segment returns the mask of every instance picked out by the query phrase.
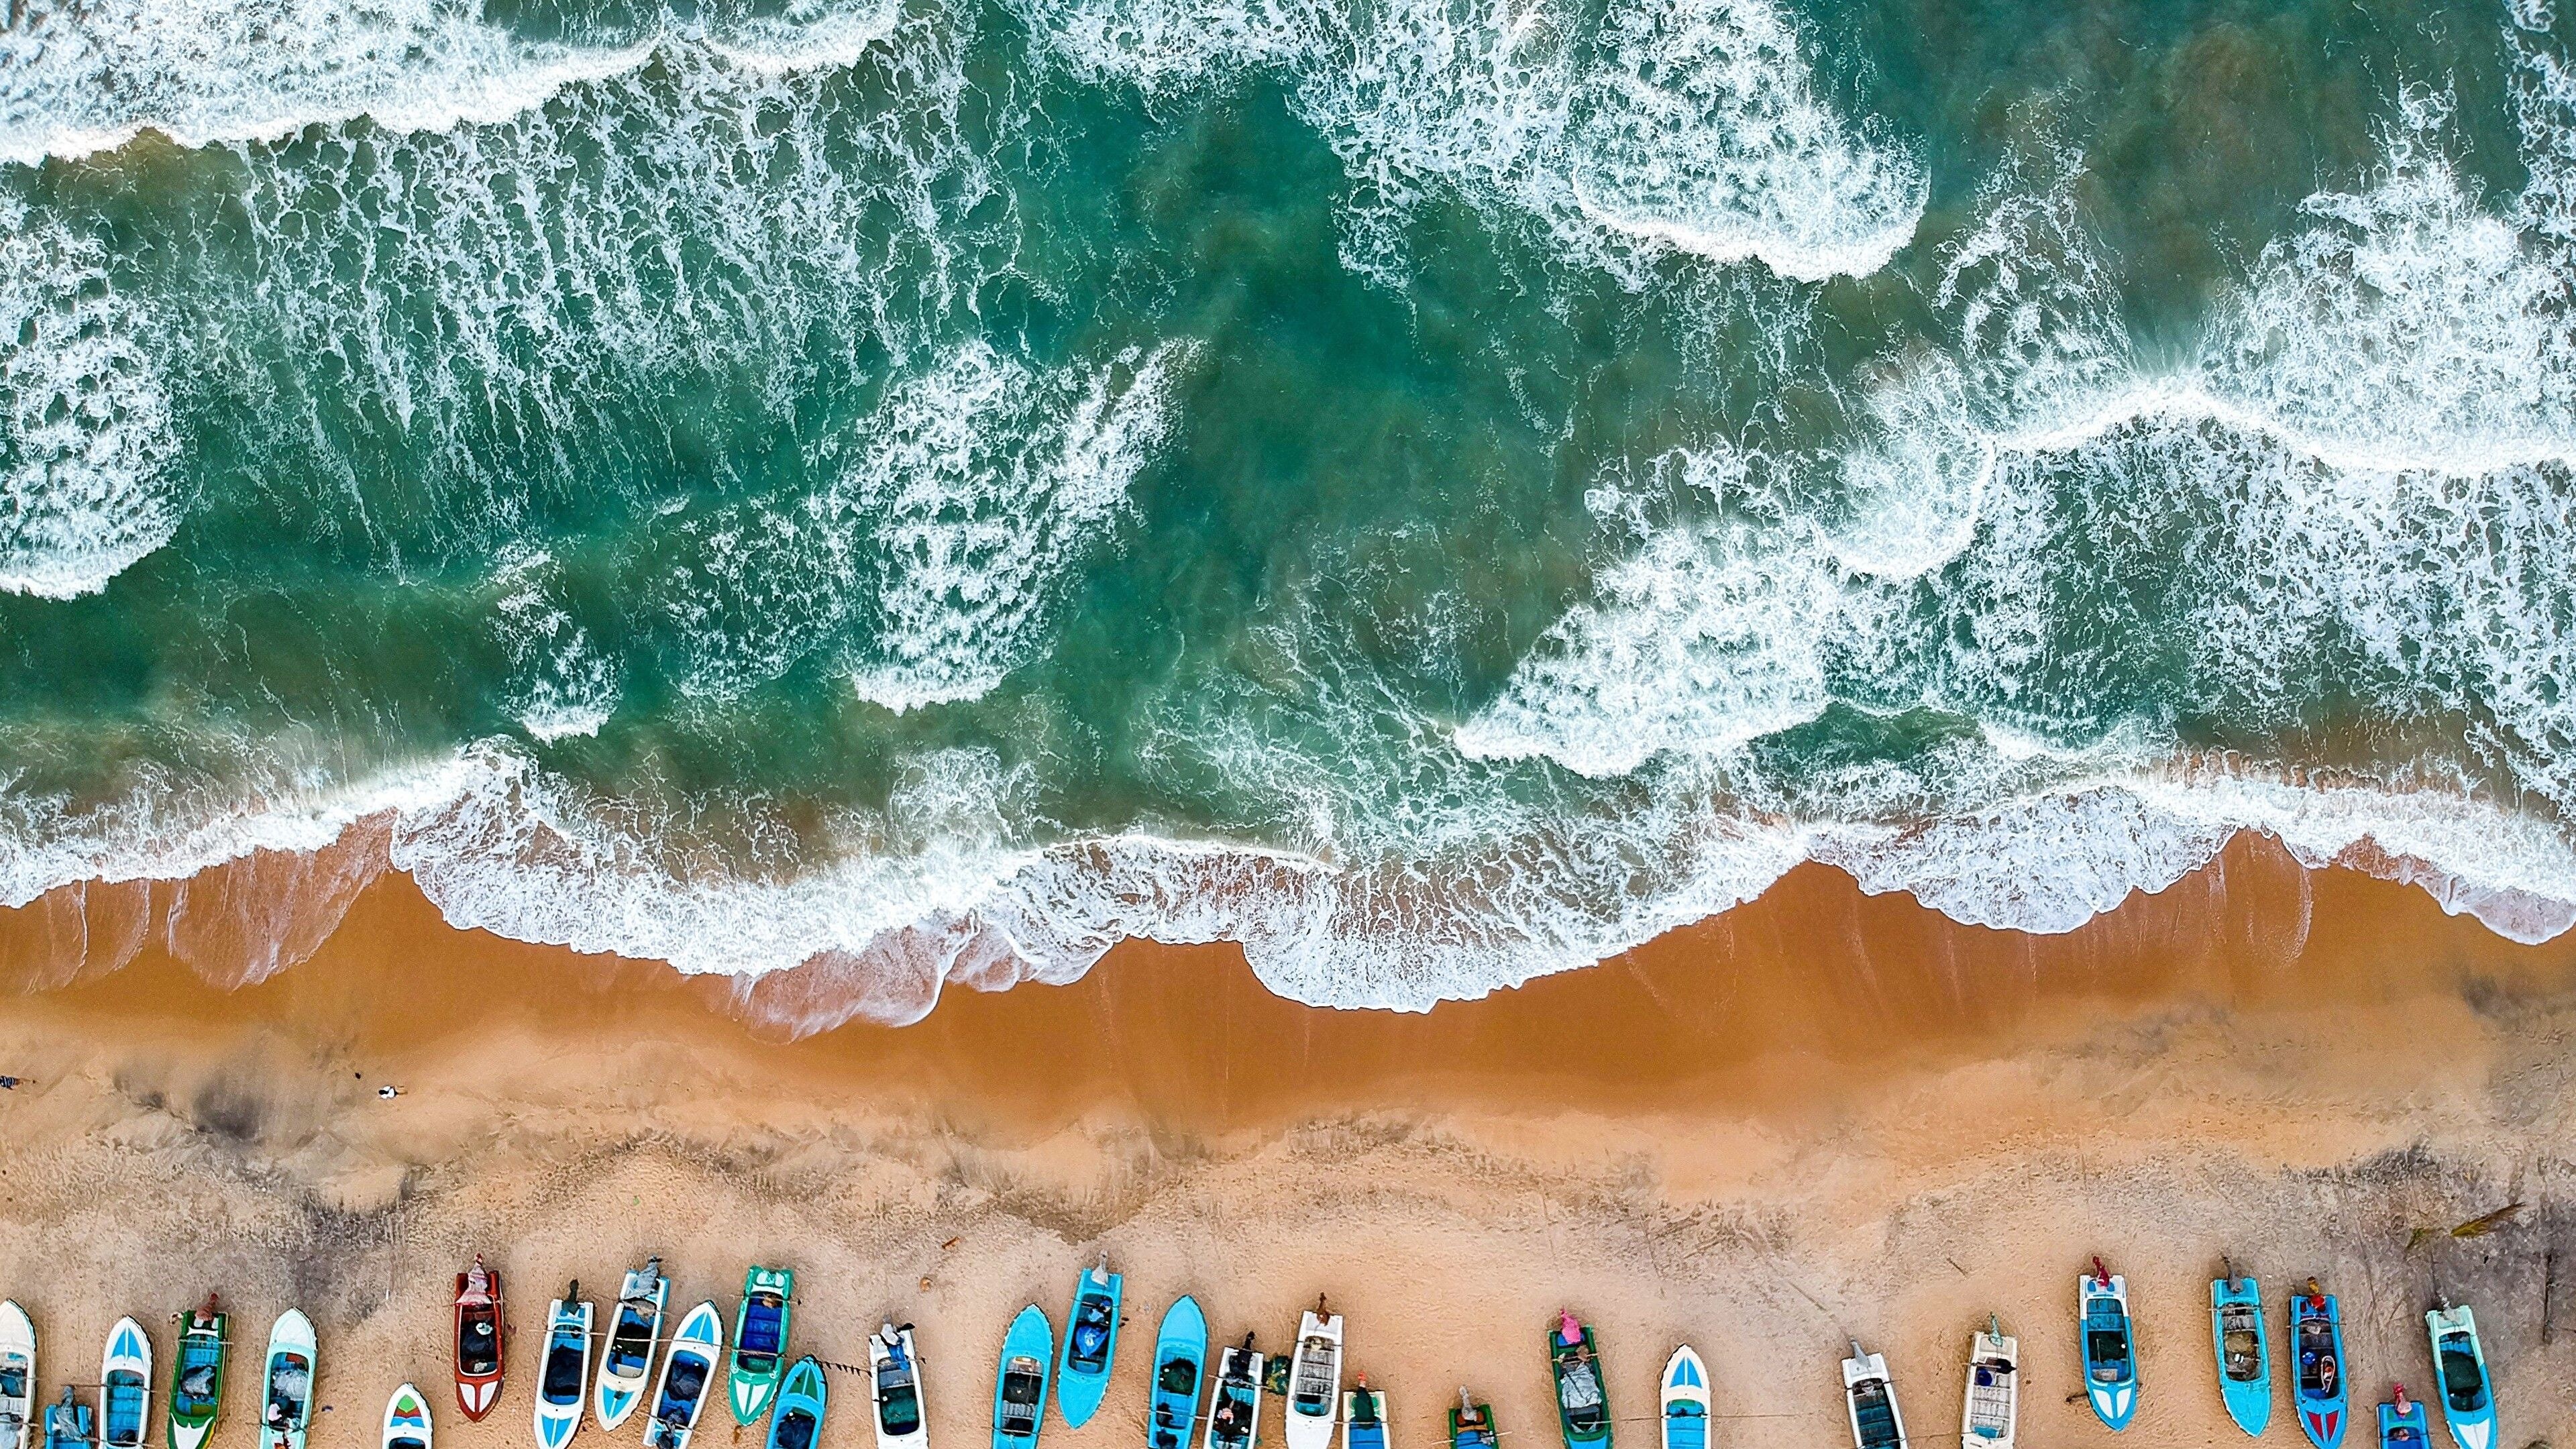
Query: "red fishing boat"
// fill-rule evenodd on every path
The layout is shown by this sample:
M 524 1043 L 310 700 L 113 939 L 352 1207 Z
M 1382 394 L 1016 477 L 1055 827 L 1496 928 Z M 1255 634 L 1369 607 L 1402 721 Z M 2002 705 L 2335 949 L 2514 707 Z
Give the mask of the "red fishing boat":
M 504 1367 L 504 1336 L 502 1280 L 498 1271 L 486 1269 L 479 1254 L 470 1270 L 456 1276 L 455 1319 L 455 1376 L 459 1404 L 467 1420 L 479 1421 L 489 1413 L 499 1398 Z

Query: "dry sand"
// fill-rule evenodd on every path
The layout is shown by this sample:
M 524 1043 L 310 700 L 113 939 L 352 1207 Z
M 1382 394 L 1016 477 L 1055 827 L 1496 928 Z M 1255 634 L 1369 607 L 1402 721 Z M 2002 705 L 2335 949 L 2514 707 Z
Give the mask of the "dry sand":
M 0 1098 L 0 1288 L 37 1317 L 45 1388 L 91 1380 L 108 1325 L 128 1311 L 156 1326 L 211 1287 L 224 1291 L 247 1360 L 279 1308 L 303 1306 L 323 1333 L 319 1449 L 372 1445 L 387 1392 L 408 1377 L 438 1400 L 441 1449 L 524 1443 L 545 1300 L 575 1274 L 598 1297 L 647 1252 L 666 1256 L 678 1305 L 713 1296 L 729 1315 L 748 1261 L 798 1268 L 797 1348 L 850 1362 L 883 1316 L 919 1323 L 934 1442 L 985 1443 L 995 1348 L 1010 1313 L 1034 1298 L 1060 1322 L 1075 1271 L 1105 1250 L 1127 1274 L 1129 1318 L 1108 1406 L 1086 1431 L 1046 1430 L 1050 1446 L 1138 1444 L 1153 1324 L 1176 1293 L 1197 1293 L 1217 1335 L 1283 1344 L 1316 1292 L 1350 1315 L 1351 1364 L 1392 1394 L 1398 1449 L 1429 1449 L 1460 1383 L 1493 1397 L 1517 1449 L 1555 1443 L 1541 1339 L 1549 1311 L 1569 1305 L 1599 1325 L 1623 1445 L 1651 1444 L 1655 1373 L 1676 1340 L 1698 1345 L 1714 1373 L 1720 1446 L 1843 1444 L 1836 1365 L 1850 1335 L 1888 1353 L 1918 1445 L 1954 1439 L 1966 1335 L 1994 1311 L 2023 1341 L 2026 1445 L 2112 1444 L 2075 1400 L 2074 1278 L 2094 1252 L 2128 1275 L 2140 1321 L 2144 1407 L 2125 1444 L 2228 1443 L 2211 1366 L 2206 1285 L 2222 1252 L 2263 1277 L 2272 1314 L 2310 1272 L 2343 1296 L 2356 1399 L 2430 1377 L 2419 1316 L 2437 1286 L 2477 1307 L 2499 1379 L 2507 1445 L 2576 1440 L 2576 1308 L 2552 1263 L 2573 1243 L 2566 1133 L 2576 1101 L 2576 941 L 2514 948 L 2405 889 L 2342 872 L 2308 874 L 2253 840 L 2201 873 L 2062 938 L 1979 931 L 1808 868 L 1754 904 L 1605 966 L 1419 1016 L 1312 1011 L 1268 996 L 1231 950 L 1124 946 L 1077 986 L 949 995 L 925 1022 L 784 1038 L 823 1017 L 840 982 L 790 976 L 749 990 L 448 929 L 402 876 L 273 858 L 187 883 L 66 891 L 0 923 L 0 1068 L 28 1081 Z M 478 1250 L 507 1271 L 516 1341 L 502 1407 L 485 1426 L 464 1426 L 446 1390 L 449 1276 Z M 867 1445 L 863 1384 L 839 1377 L 828 1445 Z M 248 1381 L 237 1381 L 216 1446 L 254 1446 Z M 2456 1239 L 2448 1227 L 2517 1200 L 2525 1210 L 2492 1234 Z M 751 1443 L 714 1406 L 707 1449 Z M 2268 1437 L 2296 1441 L 2285 1401 Z

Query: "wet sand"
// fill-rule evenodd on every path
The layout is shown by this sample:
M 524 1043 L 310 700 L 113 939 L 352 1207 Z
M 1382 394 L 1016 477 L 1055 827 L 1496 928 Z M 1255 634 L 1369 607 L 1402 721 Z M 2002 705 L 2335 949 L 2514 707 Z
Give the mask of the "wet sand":
M 648 1251 L 667 1257 L 678 1305 L 712 1296 L 729 1314 L 747 1261 L 799 1268 L 798 1347 L 847 1363 L 882 1316 L 920 1323 L 934 1442 L 984 1443 L 994 1350 L 1011 1311 L 1034 1298 L 1061 1323 L 1074 1272 L 1104 1250 L 1128 1273 L 1129 1319 L 1108 1407 L 1082 1432 L 1050 1420 L 1049 1445 L 1139 1443 L 1152 1327 L 1175 1293 L 1197 1293 L 1217 1335 L 1284 1344 L 1317 1291 L 1350 1315 L 1351 1365 L 1390 1391 L 1401 1449 L 1436 1444 L 1442 1407 L 1465 1382 L 1498 1404 L 1512 1449 L 1555 1443 L 1540 1334 L 1560 1304 L 1599 1325 L 1624 1444 L 1651 1443 L 1655 1372 L 1684 1338 L 1711 1361 L 1721 1446 L 1843 1443 L 1836 1365 L 1851 1335 L 1888 1354 L 1918 1445 L 1955 1440 L 1966 1335 L 1993 1311 L 2023 1340 L 2026 1445 L 2111 1444 L 2075 1393 L 2074 1278 L 2095 1252 L 2129 1276 L 2140 1319 L 2143 1408 L 2125 1443 L 2227 1443 L 2210 1361 L 2206 1285 L 2222 1253 L 2262 1276 L 2275 1325 L 2294 1282 L 2314 1272 L 2343 1297 L 2356 1404 L 2430 1379 L 2419 1314 L 2437 1290 L 2476 1305 L 2502 1389 L 2506 1445 L 2576 1437 L 2564 1254 L 2576 1077 L 2576 940 L 2515 947 L 2412 890 L 2344 872 L 2305 873 L 2261 841 L 2242 841 L 2208 869 L 2061 937 L 1973 929 L 1811 866 L 1748 906 L 1599 967 L 1420 1015 L 1315 1011 L 1268 995 L 1231 949 L 1125 945 L 1074 986 L 950 992 L 918 1025 L 797 1032 L 833 1017 L 849 983 L 812 970 L 749 988 L 451 930 L 405 879 L 322 858 L 256 860 L 188 883 L 68 891 L 0 921 L 0 1067 L 28 1079 L 0 1102 L 0 1292 L 28 1305 L 44 1337 L 43 1387 L 92 1379 L 108 1324 L 125 1311 L 156 1325 L 211 1286 L 225 1292 L 245 1359 L 290 1302 L 323 1331 L 321 1449 L 371 1444 L 387 1392 L 407 1377 L 434 1395 L 443 1445 L 524 1444 L 544 1301 L 574 1274 L 595 1297 Z M 500 1411 L 467 1427 L 446 1395 L 448 1277 L 478 1250 L 507 1271 L 519 1344 Z M 838 1376 L 828 1445 L 867 1444 L 863 1384 Z M 215 1443 L 255 1445 L 246 1378 Z M 2462 1239 L 2450 1227 L 2519 1200 L 2505 1227 Z M 717 1407 L 702 1445 L 749 1444 Z M 2295 1439 L 2284 1394 L 2268 1438 Z

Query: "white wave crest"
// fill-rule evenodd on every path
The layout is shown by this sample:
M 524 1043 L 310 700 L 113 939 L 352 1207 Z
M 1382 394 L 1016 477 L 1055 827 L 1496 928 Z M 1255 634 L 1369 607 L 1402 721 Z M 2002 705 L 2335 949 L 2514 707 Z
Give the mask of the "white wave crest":
M 599 44 L 524 40 L 486 19 L 483 5 L 458 0 L 27 0 L 21 21 L 0 30 L 0 163 L 33 165 L 48 157 L 75 158 L 122 146 L 148 128 L 189 146 L 282 140 L 310 126 L 343 124 L 363 116 L 394 133 L 444 131 L 462 124 L 491 124 L 546 104 L 567 87 L 634 71 L 665 46 L 702 46 L 764 73 L 844 65 L 891 27 L 890 11 L 880 0 L 798 6 L 789 19 L 758 18 L 731 25 L 657 17 L 653 24 Z
M 912 1021 L 952 982 L 984 989 L 1079 977 L 1119 938 L 1241 942 L 1256 973 L 1275 992 L 1316 1005 L 1416 1009 L 1592 963 L 1752 898 L 1804 859 L 1839 866 L 1872 892 L 1905 891 L 1963 922 L 2043 932 L 2067 931 L 2136 891 L 2161 891 L 2246 829 L 2270 833 L 2312 868 L 2336 863 L 2416 885 L 2516 941 L 2544 941 L 2576 924 L 2576 851 L 2550 826 L 2438 791 L 2290 783 L 2209 763 L 2087 778 L 1905 826 L 1748 819 L 1713 811 L 1686 776 L 1619 809 L 1491 817 L 1432 856 L 1341 859 L 1140 832 L 1043 840 L 1031 833 L 1027 774 L 980 750 L 944 750 L 916 758 L 882 809 L 835 822 L 839 853 L 788 873 L 743 874 L 694 861 L 668 826 L 572 787 L 497 740 L 363 786 L 298 789 L 279 775 L 227 799 L 199 791 L 183 820 L 172 796 L 82 808 L 0 787 L 0 903 L 16 906 L 70 882 L 176 877 L 259 850 L 319 851 L 363 820 L 383 831 L 383 862 L 409 871 L 453 925 L 743 978 L 756 1006 L 762 977 L 799 965 L 820 976 L 764 1007 L 781 1025 L 812 1031 L 854 1018 Z M 277 961 L 246 920 L 225 922 L 223 940 L 271 970 Z M 342 906 L 365 870 L 345 858 L 314 874 Z M 273 912 L 308 950 L 306 911 Z M 222 979 L 234 964 L 207 954 L 198 968 Z
M 161 371 L 146 343 L 144 316 L 110 281 L 102 247 L 17 204 L 0 199 L 0 502 L 0 591 L 62 599 L 97 592 L 119 573 L 169 540 L 178 528 L 183 507 L 169 474 L 179 448 Z
M 1399 287 L 1406 269 L 1403 222 L 1425 196 L 1449 196 L 1494 213 L 1533 219 L 1565 254 L 1643 287 L 1654 259 L 1681 250 L 1724 264 L 1751 259 L 1783 277 L 1811 280 L 1876 271 L 1912 237 L 1926 201 L 1924 177 L 1910 156 L 1840 117 L 1815 92 L 1795 29 L 1770 0 L 1614 0 L 1602 36 L 1588 38 L 1547 0 L 1405 0 L 1382 6 L 1323 0 L 1024 0 L 1032 24 L 1081 75 L 1124 79 L 1159 97 L 1231 72 L 1283 73 L 1299 115 L 1335 148 L 1352 180 L 1344 211 L 1344 261 L 1364 274 Z

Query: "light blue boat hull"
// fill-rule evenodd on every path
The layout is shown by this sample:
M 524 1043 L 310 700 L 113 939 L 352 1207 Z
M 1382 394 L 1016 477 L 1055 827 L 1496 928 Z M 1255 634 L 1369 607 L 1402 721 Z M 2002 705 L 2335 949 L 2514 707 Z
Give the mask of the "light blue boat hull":
M 2383 1402 L 2378 1407 L 2378 1432 L 2380 1449 L 2425 1449 L 2429 1444 L 2429 1425 L 2425 1406 L 2420 1402 L 2411 1402 L 2404 1413 L 2400 1413 L 2393 1402 Z
M 2234 1280 L 2212 1280 L 2212 1332 L 2223 1402 L 2232 1420 L 2249 1436 L 2260 1437 L 2267 1429 L 2273 1401 L 2273 1377 L 2268 1338 L 2268 1324 L 2263 1317 L 2259 1281 L 2250 1276 Z M 2228 1378 L 2225 1367 L 2224 1310 L 2239 1305 L 2251 1310 L 2261 1369 L 2256 1379 L 2241 1382 Z
M 1205 1315 L 1193 1297 L 1185 1295 L 1172 1304 L 1162 1319 L 1157 1337 L 1151 1386 L 1153 1394 L 1147 1449 L 1187 1449 L 1192 1437 L 1200 1388 L 1204 1385 L 1208 1342 Z M 1189 1364 L 1191 1390 L 1184 1394 L 1165 1387 L 1166 1369 L 1178 1361 Z
M 2495 1408 L 2492 1380 L 2472 1311 L 2465 1307 L 2430 1312 L 2425 1316 L 2436 1369 L 2436 1393 L 2447 1428 L 2459 1449 L 2499 1449 L 2499 1426 Z M 2461 1403 L 2459 1391 L 2463 1385 L 2455 1377 L 2445 1359 L 2445 1336 L 2454 1333 L 2465 1334 L 2463 1350 L 2475 1365 L 2476 1403 Z
M 2089 1278 L 2079 1280 L 2079 1339 L 2087 1341 L 2097 1322 L 2106 1326 L 2116 1322 L 2125 1346 L 2121 1358 L 2115 1362 L 2120 1377 L 2107 1382 L 2095 1378 L 2089 1347 L 2084 1359 L 2086 1393 L 2090 1405 L 2099 1420 L 2114 1432 L 2124 1430 L 2135 1416 L 2139 1390 L 2133 1322 L 2124 1303 L 2124 1281 L 2115 1275 L 2114 1282 L 2122 1284 L 2121 1296 L 2096 1291 Z
M 772 1403 L 766 1449 L 810 1449 L 819 1441 L 828 1399 L 827 1381 L 818 1361 L 810 1355 L 798 1359 L 785 1373 Z
M 997 1364 L 992 1449 L 1036 1449 L 1053 1377 L 1054 1340 L 1050 1323 L 1040 1306 L 1033 1304 L 1024 1307 L 1013 1320 L 1005 1338 Z M 1034 1360 L 1040 1377 L 1037 1398 L 1025 1434 L 1009 1432 L 1004 1428 L 1004 1396 L 1010 1362 L 1024 1356 Z
M 1094 1270 L 1085 1270 L 1078 1278 L 1066 1334 L 1057 1368 L 1055 1395 L 1059 1411 L 1068 1428 L 1082 1428 L 1096 1414 L 1105 1395 L 1114 1359 L 1123 1275 L 1106 1273 L 1104 1282 L 1095 1281 Z M 1106 1298 L 1106 1333 L 1096 1367 L 1077 1362 L 1077 1341 L 1087 1327 L 1086 1308 Z

